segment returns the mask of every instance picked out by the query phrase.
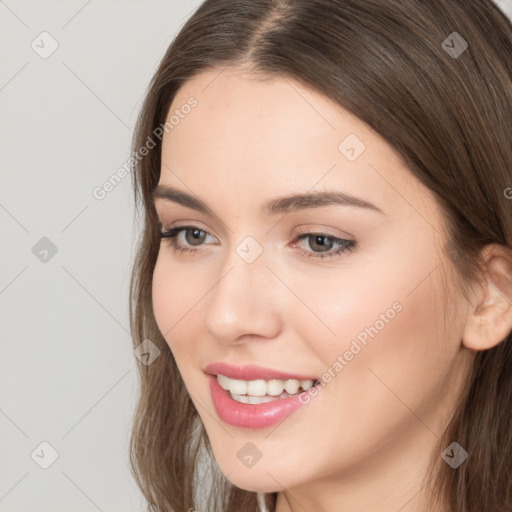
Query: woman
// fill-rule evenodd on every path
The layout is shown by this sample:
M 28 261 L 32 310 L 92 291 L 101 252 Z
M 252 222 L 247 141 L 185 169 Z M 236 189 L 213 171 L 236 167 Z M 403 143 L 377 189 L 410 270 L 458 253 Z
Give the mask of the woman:
M 132 278 L 131 324 L 135 348 L 144 341 L 159 355 L 141 366 L 141 394 L 132 431 L 131 460 L 134 473 L 152 511 L 378 511 L 503 512 L 512 510 L 512 426 L 510 408 L 512 389 L 512 25 L 491 0 L 388 0 L 206 0 L 190 18 L 171 45 L 152 80 L 139 119 L 133 148 L 142 155 L 133 171 L 136 202 L 144 211 L 144 229 Z

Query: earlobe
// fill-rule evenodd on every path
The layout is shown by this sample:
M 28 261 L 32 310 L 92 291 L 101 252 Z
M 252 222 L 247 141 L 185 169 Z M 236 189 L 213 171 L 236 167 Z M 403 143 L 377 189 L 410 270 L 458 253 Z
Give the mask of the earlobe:
M 465 347 L 475 351 L 486 350 L 494 347 L 506 339 L 512 331 L 512 250 L 502 245 L 493 244 L 486 247 L 482 255 L 482 277 L 478 285 L 473 290 L 471 305 L 468 310 L 468 317 L 462 341 Z

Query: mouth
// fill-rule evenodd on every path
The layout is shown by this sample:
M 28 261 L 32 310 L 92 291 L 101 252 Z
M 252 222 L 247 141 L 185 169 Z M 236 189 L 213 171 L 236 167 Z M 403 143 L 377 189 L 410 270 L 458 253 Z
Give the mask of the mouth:
M 256 405 L 296 396 L 305 391 L 320 383 L 319 379 L 272 379 L 266 380 L 262 379 L 250 380 L 234 379 L 220 373 L 215 376 L 221 388 L 228 392 L 230 397 L 234 400 L 240 403 Z
M 279 370 L 253 365 L 234 365 L 223 362 L 217 362 L 208 365 L 202 369 L 208 377 L 212 400 L 216 411 L 220 419 L 234 426 L 253 429 L 268 427 L 283 420 L 294 412 L 310 402 L 311 398 L 317 394 L 321 381 L 312 375 L 300 374 L 293 374 Z

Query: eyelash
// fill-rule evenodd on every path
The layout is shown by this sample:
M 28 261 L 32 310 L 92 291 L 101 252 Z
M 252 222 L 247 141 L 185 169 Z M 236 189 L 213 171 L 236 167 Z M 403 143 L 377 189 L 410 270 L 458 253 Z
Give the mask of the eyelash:
M 293 244 L 303 239 L 314 236 L 320 236 L 342 245 L 339 249 L 328 253 L 315 253 L 302 249 L 298 249 L 301 255 L 309 258 L 318 259 L 329 259 L 344 253 L 352 252 L 357 246 L 355 240 L 350 240 L 338 238 L 325 233 L 312 232 L 300 229 L 300 236 L 296 237 Z M 164 227 L 164 230 L 160 234 L 160 239 L 169 239 L 172 250 L 180 254 L 187 253 L 196 253 L 200 250 L 186 247 L 181 247 L 176 244 L 176 238 L 181 231 L 192 230 L 197 230 L 211 236 L 207 231 L 203 230 L 196 226 L 190 225 L 186 225 L 169 229 Z

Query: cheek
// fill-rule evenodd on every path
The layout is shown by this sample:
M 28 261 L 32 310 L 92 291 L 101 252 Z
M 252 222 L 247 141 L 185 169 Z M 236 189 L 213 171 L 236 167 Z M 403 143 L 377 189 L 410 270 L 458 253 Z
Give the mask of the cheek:
M 411 293 L 412 286 L 404 287 L 397 283 L 395 288 L 374 286 L 372 294 L 362 294 L 339 313 L 337 330 L 340 334 L 339 342 L 335 348 L 331 343 L 328 354 L 324 350 L 323 361 L 328 355 L 331 373 L 337 375 L 333 391 L 339 396 L 339 400 L 349 403 L 355 418 L 379 418 L 384 432 L 414 419 L 410 409 L 425 419 L 431 412 L 445 378 L 448 374 L 456 347 L 456 339 L 443 329 L 441 298 L 437 296 L 435 284 L 428 280 Z M 334 367 L 333 362 L 338 360 L 338 355 L 342 355 L 342 364 Z M 365 427 L 361 424 L 353 426 L 357 430 Z M 373 436 L 371 428 L 367 436 Z
M 152 301 L 155 318 L 159 329 L 174 353 L 180 353 L 186 348 L 193 349 L 192 325 L 195 321 L 199 321 L 197 314 L 199 310 L 201 297 L 204 293 L 197 276 L 183 270 L 172 264 L 170 257 L 165 254 L 165 250 L 163 247 L 160 252 L 154 269 L 152 287 Z
M 198 345 L 201 338 L 199 331 L 202 327 L 200 312 L 201 304 L 201 299 L 207 290 L 198 275 L 193 275 L 172 262 L 171 257 L 165 254 L 165 250 L 161 249 L 154 269 L 152 287 L 152 297 L 154 316 L 159 329 L 171 351 L 179 372 L 187 389 L 192 397 L 196 397 L 198 387 L 203 388 L 205 382 L 197 382 L 197 354 L 201 352 Z M 204 395 L 200 402 L 205 402 Z
M 416 265 L 390 258 L 381 261 L 393 261 L 393 265 L 376 265 L 361 272 L 332 270 L 315 273 L 306 281 L 295 278 L 287 283 L 306 304 L 307 308 L 295 302 L 293 308 L 288 306 L 289 323 L 314 355 L 310 360 L 322 362 L 315 367 L 323 373 L 322 380 L 327 383 L 337 381 L 332 390 L 340 385 L 340 396 L 352 395 L 353 402 L 383 410 L 383 404 L 400 403 L 390 390 L 399 393 L 402 399 L 409 398 L 411 404 L 420 402 L 434 392 L 448 371 L 457 343 L 455 330 L 444 330 L 442 287 L 437 273 L 427 277 L 436 264 L 427 258 L 409 254 L 410 261 L 415 261 Z M 361 416 L 368 415 L 363 406 Z

